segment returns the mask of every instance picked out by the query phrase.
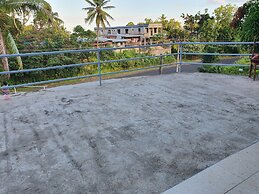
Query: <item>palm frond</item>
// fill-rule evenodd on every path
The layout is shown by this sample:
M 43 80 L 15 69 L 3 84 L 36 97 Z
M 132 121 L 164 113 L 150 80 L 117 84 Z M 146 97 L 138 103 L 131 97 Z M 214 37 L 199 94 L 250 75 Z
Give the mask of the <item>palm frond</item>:
M 101 1 L 100 6 L 102 6 L 102 7 L 109 3 L 111 1 L 109 0 L 99 0 Z
M 106 12 L 105 13 L 106 17 L 107 17 L 112 20 L 114 20 L 114 19 L 111 15 Z
M 85 0 L 87 3 L 94 7 L 96 6 L 96 4 L 90 0 Z
M 94 11 L 95 12 L 88 13 L 88 15 L 86 19 L 85 17 L 85 22 L 91 24 L 95 18 L 96 12 Z
M 103 9 L 111 9 L 116 7 L 114 6 L 107 6 L 103 7 Z

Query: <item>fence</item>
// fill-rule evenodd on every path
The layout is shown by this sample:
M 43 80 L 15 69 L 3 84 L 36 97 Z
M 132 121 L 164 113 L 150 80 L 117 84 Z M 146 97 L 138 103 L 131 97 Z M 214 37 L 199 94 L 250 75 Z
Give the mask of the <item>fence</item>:
M 46 71 L 56 69 L 61 69 L 91 65 L 97 65 L 98 69 L 98 73 L 89 75 L 80 76 L 64 78 L 37 82 L 23 84 L 6 86 L 0 87 L 0 89 L 24 87 L 36 85 L 47 84 L 57 82 L 79 79 L 86 78 L 95 77 L 99 77 L 99 84 L 102 85 L 102 76 L 107 75 L 119 74 L 119 73 L 136 71 L 148 69 L 160 68 L 173 65 L 171 64 L 163 64 L 163 57 L 168 56 L 178 56 L 178 60 L 176 64 L 177 65 L 176 72 L 181 72 L 181 68 L 183 64 L 198 65 L 223 66 L 238 66 L 242 67 L 248 65 L 240 64 L 227 64 L 211 63 L 189 62 L 183 62 L 183 55 L 193 55 L 200 56 L 198 55 L 221 56 L 251 56 L 251 53 L 243 54 L 235 53 L 237 54 L 225 53 L 210 53 L 188 52 L 183 52 L 184 46 L 189 45 L 248 45 L 259 44 L 259 42 L 253 43 L 255 42 L 175 42 L 177 43 L 156 44 L 152 45 L 138 46 L 133 46 L 113 48 L 98 48 L 94 49 L 74 50 L 70 50 L 47 52 L 26 53 L 16 54 L 10 54 L 0 55 L 0 59 L 2 58 L 25 57 L 45 55 L 52 55 L 80 53 L 95 52 L 97 56 L 97 62 L 91 62 L 65 65 L 40 68 L 29 69 L 6 71 L 0 72 L 0 76 L 21 73 L 25 73 L 39 71 Z M 127 49 L 143 49 L 160 46 L 167 47 L 172 46 L 177 45 L 179 49 L 177 53 L 165 54 L 154 56 L 149 56 L 134 58 L 128 58 L 116 60 L 111 60 L 101 61 L 100 56 L 100 52 L 105 51 L 111 51 Z M 160 64 L 155 66 L 151 66 L 142 68 L 138 68 L 118 71 L 114 72 L 102 73 L 102 64 L 106 63 L 119 62 L 139 60 L 149 58 L 160 58 Z

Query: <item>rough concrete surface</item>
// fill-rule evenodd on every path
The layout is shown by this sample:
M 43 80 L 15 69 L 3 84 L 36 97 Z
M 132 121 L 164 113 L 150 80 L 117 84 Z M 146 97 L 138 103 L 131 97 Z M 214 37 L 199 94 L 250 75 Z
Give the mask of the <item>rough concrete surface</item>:
M 259 139 L 259 82 L 251 80 L 245 77 L 195 73 L 193 74 L 178 74 L 105 81 L 102 88 L 95 82 L 49 89 L 45 91 L 36 92 L 13 97 L 8 101 L 0 100 L 0 193 L 117 193 L 121 194 L 136 193 L 150 194 L 163 192 L 184 180 L 228 156 L 247 147 Z

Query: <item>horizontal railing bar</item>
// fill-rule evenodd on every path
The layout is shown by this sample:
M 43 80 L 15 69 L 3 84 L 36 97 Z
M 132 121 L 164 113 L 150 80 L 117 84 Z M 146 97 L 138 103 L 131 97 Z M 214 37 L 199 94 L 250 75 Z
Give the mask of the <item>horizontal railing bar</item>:
M 195 44 L 200 45 L 246 45 L 259 44 L 259 42 L 173 42 L 169 43 L 161 44 L 130 46 L 126 47 L 108 48 L 95 48 L 91 49 L 69 50 L 46 52 L 23 53 L 17 54 L 10 54 L 0 55 L 0 59 L 6 57 L 19 57 L 17 56 L 24 57 L 28 56 L 49 55 L 67 54 L 93 52 L 109 51 L 118 50 L 133 49 L 137 49 L 161 46 L 166 47 L 174 45 L 191 45 Z M 224 53 L 199 53 L 183 52 L 181 53 L 175 53 L 162 55 L 139 57 L 133 58 L 129 58 L 114 60 L 100 61 L 101 64 L 107 63 L 128 61 L 145 59 L 152 58 L 157 58 L 166 56 L 181 55 L 209 55 L 214 56 L 212 55 L 223 56 L 251 56 L 251 54 L 240 54 L 230 53 L 232 54 Z M 99 62 L 91 62 L 87 63 L 72 64 L 59 66 L 46 67 L 32 69 L 16 70 L 12 71 L 0 72 L 0 75 L 19 73 L 24 73 L 49 70 L 60 69 L 90 65 L 95 65 Z M 50 80 L 31 83 L 24 84 L 20 84 L 6 87 L 0 87 L 1 89 L 23 87 L 57 82 L 70 80 L 87 78 L 91 77 L 100 76 L 99 74 L 94 74 L 92 75 L 80 76 Z M 185 64 L 198 65 L 221 66 L 229 66 L 246 67 L 249 65 L 239 64 L 231 64 L 209 63 L 186 62 L 176 63 L 177 64 Z M 141 68 L 137 68 L 129 70 L 125 70 L 116 72 L 111 72 L 100 75 L 105 75 L 121 73 L 141 70 L 150 69 L 165 66 L 171 66 L 169 65 L 159 65 L 157 66 L 152 66 Z
M 17 56 L 24 57 L 29 56 L 48 55 L 56 55 L 61 54 L 76 53 L 95 52 L 100 51 L 119 50 L 129 49 L 153 47 L 162 46 L 182 45 L 193 44 L 212 45 L 249 45 L 254 44 L 253 42 L 170 42 L 172 43 L 159 44 L 132 46 L 125 47 L 107 48 L 102 48 L 90 49 L 70 50 L 57 51 L 47 52 L 41 52 L 29 53 L 9 54 L 0 55 L 0 58 L 9 57 L 19 57 Z M 257 44 L 259 44 L 259 42 L 256 42 L 255 44 Z
M 77 53 L 94 52 L 100 51 L 104 51 L 121 50 L 129 49 L 142 48 L 154 47 L 161 46 L 166 46 L 179 45 L 179 43 L 167 43 L 163 44 L 157 44 L 137 46 L 120 47 L 112 48 L 102 48 L 90 49 L 72 50 L 56 51 L 48 52 L 44 52 L 26 53 L 12 54 L 8 54 L 0 55 L 0 58 L 8 57 L 24 57 L 31 56 L 48 55 L 56 55 L 60 54 Z
M 43 81 L 30 83 L 25 84 L 21 84 L 9 86 L 4 86 L 0 87 L 0 89 L 8 89 L 15 88 L 24 87 L 36 85 L 46 84 L 58 82 L 64 81 L 68 81 L 77 79 L 81 79 L 93 77 L 100 76 L 97 74 L 94 74 L 90 75 L 80 76 L 74 77 L 64 78 L 52 80 Z
M 249 65 L 241 64 L 228 64 L 214 63 L 206 63 L 192 62 L 182 62 L 182 64 L 183 64 L 187 65 L 185 64 L 194 65 L 201 65 L 216 66 L 230 66 L 245 67 L 249 67 Z M 179 64 L 181 63 L 176 63 Z
M 96 65 L 99 63 L 97 62 L 87 62 L 89 63 L 71 64 L 69 65 L 55 66 L 43 68 L 27 69 L 10 71 L 6 71 L 0 72 L 0 75 L 12 74 L 19 73 L 26 73 L 38 71 L 42 71 L 51 70 L 68 68 L 73 67 L 77 67 L 91 65 Z M 105 63 L 120 62 L 128 61 L 145 59 L 152 58 L 157 58 L 166 56 L 170 56 L 177 55 L 177 53 L 173 53 L 173 54 L 160 55 L 143 57 L 131 58 L 130 58 L 115 60 L 101 61 L 101 63 Z M 251 54 L 229 54 L 211 53 L 182 53 L 185 55 L 208 55 L 231 56 L 251 56 Z
M 15 57 L 27 57 L 43 55 L 57 55 L 61 54 L 80 53 L 91 52 L 95 52 L 99 49 L 85 49 L 83 50 L 69 50 L 59 51 L 43 52 L 26 53 L 12 54 L 5 54 L 0 55 L 0 59 L 1 58 L 9 57 L 7 58 Z
M 149 69 L 152 69 L 160 67 L 166 67 L 174 65 L 177 65 L 174 63 L 172 64 L 166 64 L 154 66 L 152 66 L 141 68 L 137 68 L 126 70 L 119 71 L 113 72 L 104 73 L 101 75 L 110 75 L 122 73 L 132 72 L 137 71 Z
M 236 54 L 222 53 L 196 53 L 184 52 L 181 54 L 186 55 L 202 55 L 217 56 L 252 56 L 252 54 Z
M 99 74 L 93 74 L 91 75 L 82 76 L 74 77 L 64 78 L 52 80 L 43 81 L 30 83 L 25 84 L 21 84 L 9 86 L 4 86 L 0 87 L 0 89 L 9 89 L 14 88 L 25 87 L 29 86 L 45 84 L 59 82 L 64 81 L 68 81 L 77 79 L 81 79 L 86 78 L 95 77 L 99 76 Z M 162 64 L 164 65 L 152 66 L 141 68 L 137 68 L 129 70 L 126 70 L 114 72 L 104 73 L 100 75 L 108 75 L 109 75 L 121 73 L 126 72 L 138 71 L 139 70 L 151 69 L 159 67 L 163 67 L 175 65 L 176 64 Z
M 248 45 L 259 44 L 259 42 L 181 42 L 178 44 L 187 45 L 193 44 L 200 45 Z
M 43 71 L 50 70 L 61 69 L 73 67 L 77 67 L 91 65 L 95 65 L 99 63 L 97 62 L 88 62 L 88 63 L 72 64 L 69 65 L 55 66 L 43 68 L 28 69 L 18 70 L 8 71 L 0 72 L 0 75 L 10 74 L 21 73 L 26 73 L 38 71 Z
M 62 69 L 66 68 L 77 67 L 91 65 L 96 65 L 99 63 L 97 62 L 87 62 L 89 63 L 72 64 L 69 65 L 55 66 L 43 68 L 26 69 L 20 70 L 6 71 L 0 72 L 0 75 L 14 74 L 19 73 L 26 73 L 38 71 L 44 71 L 49 70 Z M 174 53 L 172 54 L 161 55 L 153 56 L 140 57 L 134 58 L 129 58 L 117 60 L 101 61 L 101 63 L 105 63 L 120 62 L 135 60 L 139 60 L 147 58 L 157 58 L 166 56 L 170 56 L 177 55 L 177 53 Z

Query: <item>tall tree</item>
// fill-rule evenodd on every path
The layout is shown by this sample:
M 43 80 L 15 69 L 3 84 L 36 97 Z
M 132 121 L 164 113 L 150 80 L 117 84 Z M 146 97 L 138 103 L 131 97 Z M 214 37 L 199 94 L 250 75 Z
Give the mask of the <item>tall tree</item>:
M 214 10 L 215 20 L 217 25 L 216 25 L 218 33 L 217 41 L 233 41 L 235 38 L 235 34 L 236 34 L 232 28 L 231 28 L 230 24 L 233 18 L 233 16 L 235 12 L 237 9 L 236 7 L 230 4 L 227 5 L 218 7 L 218 8 Z
M 190 32 L 190 35 L 192 35 L 196 32 L 199 25 L 198 26 L 198 21 L 199 19 L 197 15 L 182 14 L 181 16 L 184 20 L 184 28 Z
M 204 24 L 208 22 L 208 20 L 212 20 L 215 18 L 212 16 L 210 16 L 209 12 L 208 14 L 208 9 L 205 9 L 204 13 L 201 13 L 200 11 L 195 15 L 197 19 L 198 17 L 198 22 L 197 33 L 197 37 L 199 37 L 199 35 L 201 32 L 204 25 Z
M 162 27 L 164 31 L 167 25 L 168 21 L 165 15 L 163 13 L 158 19 L 158 21 L 162 23 Z
M 41 12 L 37 12 L 39 13 L 36 13 L 33 21 L 34 25 L 35 28 L 39 31 L 43 29 L 43 28 L 52 27 L 57 30 L 63 27 L 64 22 L 60 19 L 58 13 L 56 12 L 51 12 L 47 15 Z
M 13 17 L 14 25 L 16 28 L 16 20 L 14 19 L 18 19 L 22 24 L 22 27 L 24 27 L 26 23 L 30 20 L 31 17 L 36 17 L 36 14 L 41 13 L 47 16 L 51 19 L 51 17 L 52 9 L 50 4 L 44 0 L 1 0 L 0 3 L 0 5 L 2 8 L 4 10 L 10 15 Z M 23 30 L 21 29 L 16 29 L 19 30 Z
M 97 31 L 97 47 L 99 47 L 99 34 L 100 28 L 101 26 L 104 30 L 106 27 L 106 23 L 109 27 L 110 25 L 108 19 L 114 20 L 114 18 L 109 14 L 105 11 L 114 8 L 116 7 L 114 6 L 106 5 L 111 1 L 109 0 L 85 0 L 89 7 L 84 8 L 82 9 L 87 11 L 87 17 L 85 18 L 85 22 L 90 24 L 95 20 Z
M 25 25 L 25 22 L 29 20 L 24 18 L 29 17 L 30 13 L 34 13 L 41 12 L 47 14 L 48 14 L 51 9 L 51 7 L 46 1 L 42 0 L 1 0 L 0 3 L 0 11 L 1 15 L 3 15 L 8 19 L 3 20 L 0 26 L 0 54 L 5 54 L 6 52 L 6 42 L 8 41 L 11 46 L 10 50 L 15 51 L 17 51 L 17 48 L 13 39 L 12 36 L 8 33 L 8 28 L 4 28 L 7 26 L 13 25 L 19 32 L 21 30 L 18 28 L 17 21 L 18 21 Z M 3 69 L 7 71 L 9 70 L 9 66 L 7 58 L 3 58 L 2 61 L 3 65 Z M 14 18 L 12 19 L 13 23 L 11 24 L 10 25 L 9 19 L 10 17 Z M 8 35 L 9 34 L 8 39 L 3 35 Z M 6 41 L 4 40 L 7 39 Z
M 166 33 L 169 39 L 170 38 L 172 40 L 178 41 L 185 38 L 183 37 L 184 33 L 183 35 L 183 29 L 180 22 L 174 19 L 170 19 L 168 23 L 166 24 L 165 29 Z
M 205 11 L 205 16 L 202 16 L 206 19 L 198 23 L 202 24 L 202 25 L 199 30 L 200 38 L 205 41 L 232 41 L 235 39 L 237 32 L 236 34 L 232 28 L 231 28 L 230 24 L 234 14 L 236 7 L 229 4 L 228 5 L 222 6 L 219 7 L 215 9 L 212 16 L 207 15 Z
M 243 41 L 254 41 L 259 39 L 259 0 L 250 0 L 243 4 L 243 6 L 239 7 L 234 16 L 232 21 L 231 25 L 234 29 L 238 29 L 240 32 L 242 42 Z

